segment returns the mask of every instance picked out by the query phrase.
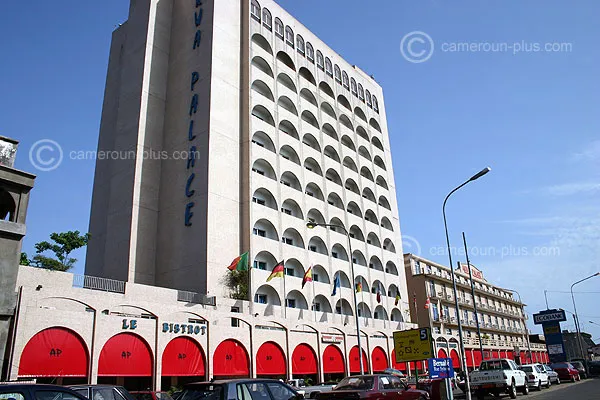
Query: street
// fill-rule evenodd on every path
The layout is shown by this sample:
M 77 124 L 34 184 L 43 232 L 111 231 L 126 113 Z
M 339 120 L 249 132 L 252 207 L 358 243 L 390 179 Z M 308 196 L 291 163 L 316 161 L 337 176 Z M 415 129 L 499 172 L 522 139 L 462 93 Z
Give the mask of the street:
M 517 399 L 533 398 L 537 400 L 561 400 L 565 399 L 576 400 L 595 400 L 600 399 L 600 378 L 593 378 L 574 383 L 563 383 L 560 385 L 553 385 L 548 389 L 544 389 L 540 392 L 534 391 L 530 391 L 529 395 L 526 397 L 521 394 L 518 395 Z M 502 399 L 506 399 L 510 398 L 506 395 L 501 397 Z M 495 398 L 490 396 L 486 396 L 486 400 Z M 455 398 L 464 398 L 464 396 L 459 395 Z

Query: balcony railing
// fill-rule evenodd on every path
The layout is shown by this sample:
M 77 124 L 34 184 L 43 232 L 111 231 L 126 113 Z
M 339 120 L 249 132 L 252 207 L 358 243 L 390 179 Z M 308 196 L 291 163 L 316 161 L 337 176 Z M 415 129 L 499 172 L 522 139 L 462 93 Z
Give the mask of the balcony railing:
M 177 293 L 177 300 L 180 301 L 190 303 L 206 305 L 211 306 L 216 306 L 216 296 L 209 296 L 193 292 L 178 290 Z
M 125 282 L 111 279 L 98 277 L 83 275 L 77 275 L 73 274 L 73 287 L 80 288 L 109 292 L 125 294 Z

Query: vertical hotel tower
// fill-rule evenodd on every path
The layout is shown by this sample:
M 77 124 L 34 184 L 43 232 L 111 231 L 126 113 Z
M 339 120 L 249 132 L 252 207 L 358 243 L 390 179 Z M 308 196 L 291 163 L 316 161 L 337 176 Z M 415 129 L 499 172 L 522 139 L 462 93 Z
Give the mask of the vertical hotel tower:
M 94 184 L 86 275 L 205 294 L 219 298 L 227 297 L 226 268 L 234 257 L 250 251 L 252 313 L 335 324 L 354 324 L 350 256 L 354 262 L 356 282 L 361 284 L 358 312 L 367 327 L 396 330 L 408 319 L 406 277 L 402 271 L 403 261 L 396 195 L 382 89 L 369 75 L 347 62 L 273 1 L 227 0 L 131 0 L 129 19 L 113 33 L 98 149 L 114 155 L 97 161 Z M 286 278 L 265 282 L 275 264 L 284 259 Z M 306 221 L 344 226 L 349 232 L 352 252 L 342 229 L 319 227 L 307 229 Z M 303 274 L 312 266 L 314 282 L 301 288 Z M 332 296 L 335 281 L 342 285 Z

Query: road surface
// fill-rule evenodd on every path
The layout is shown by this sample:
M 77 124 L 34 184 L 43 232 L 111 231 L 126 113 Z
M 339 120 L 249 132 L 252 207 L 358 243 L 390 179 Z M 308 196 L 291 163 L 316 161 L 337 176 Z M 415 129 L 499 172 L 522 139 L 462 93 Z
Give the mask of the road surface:
M 559 385 L 554 384 L 548 389 L 544 389 L 540 392 L 530 389 L 529 395 L 525 396 L 519 393 L 517 399 L 522 400 L 527 400 L 531 399 L 540 400 L 600 400 L 600 378 L 591 378 L 574 383 L 562 383 Z M 457 390 L 455 399 L 465 399 L 464 394 L 458 394 L 461 392 Z M 501 399 L 509 399 L 508 395 L 502 395 Z M 490 396 L 486 396 L 486 400 L 497 398 Z M 473 400 L 477 397 L 473 396 Z

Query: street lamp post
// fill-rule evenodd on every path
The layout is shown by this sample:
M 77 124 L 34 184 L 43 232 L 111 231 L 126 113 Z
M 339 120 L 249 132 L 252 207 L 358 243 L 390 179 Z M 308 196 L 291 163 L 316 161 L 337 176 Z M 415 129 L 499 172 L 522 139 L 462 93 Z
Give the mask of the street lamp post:
M 465 232 L 462 233 L 468 270 L 469 274 L 469 278 L 471 287 L 471 293 L 473 302 L 474 312 L 475 319 L 476 323 L 477 334 L 479 342 L 480 351 L 483 358 L 483 348 L 481 334 L 480 324 L 478 314 L 478 310 L 477 303 L 475 300 L 475 289 L 474 284 L 468 252 L 468 247 L 466 241 Z
M 453 264 L 449 238 L 445 208 L 447 202 L 450 196 L 455 192 L 470 182 L 478 179 L 489 172 L 491 168 L 487 167 L 482 170 L 460 185 L 452 190 L 446 197 L 444 200 L 442 208 L 447 246 L 449 261 L 453 286 L 453 290 L 456 312 L 459 334 L 462 368 L 465 373 L 466 396 L 467 400 L 471 400 L 471 396 L 470 385 L 465 356 L 462 327 L 458 301 L 456 281 Z
M 526 322 L 524 322 L 525 327 L 526 339 L 530 362 L 531 363 L 533 362 L 530 344 L 529 335 Z M 523 303 L 520 294 L 516 290 L 512 289 L 508 289 L 504 288 L 507 290 L 516 293 L 519 299 L 519 303 L 520 303 L 524 314 L 525 316 L 525 312 Z
M 310 222 L 306 223 L 307 228 L 312 229 L 317 226 L 320 226 L 332 228 L 341 228 L 344 232 L 347 237 L 348 243 L 349 256 L 349 260 L 350 270 L 352 278 L 352 285 L 351 289 L 353 294 L 353 298 L 355 310 L 355 320 L 356 326 L 357 342 L 359 353 L 359 357 L 360 371 L 361 375 L 364 375 L 364 371 L 361 342 L 360 328 L 359 324 L 358 307 L 355 286 L 356 285 L 351 244 L 350 236 L 349 233 L 345 227 L 341 225 L 320 223 Z
M 588 368 L 587 358 L 583 350 L 583 346 L 581 340 L 581 334 L 577 312 L 576 305 L 574 297 L 573 288 L 575 285 L 585 281 L 592 278 L 600 275 L 600 271 L 594 274 L 578 281 L 572 284 L 570 289 L 574 310 L 575 325 L 577 334 L 577 338 L 580 352 L 582 358 L 583 358 L 586 370 L 589 371 Z

